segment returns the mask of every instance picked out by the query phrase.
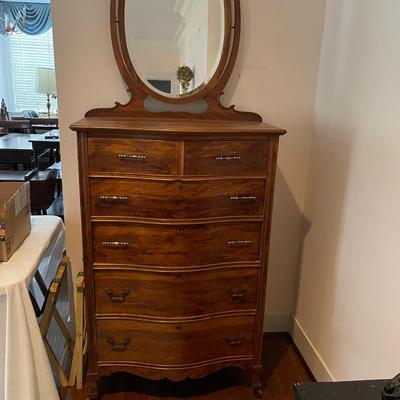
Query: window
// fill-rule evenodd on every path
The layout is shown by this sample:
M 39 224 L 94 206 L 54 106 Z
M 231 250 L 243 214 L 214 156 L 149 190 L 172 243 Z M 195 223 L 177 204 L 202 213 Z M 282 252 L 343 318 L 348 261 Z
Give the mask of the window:
M 2 38 L 5 49 L 3 49 L 8 56 L 1 59 L 2 65 L 0 69 L 5 71 L 11 82 L 2 83 L 7 89 L 3 89 L 7 104 L 10 111 L 34 110 L 39 111 L 47 111 L 47 100 L 46 96 L 36 92 L 36 71 L 37 67 L 45 67 L 54 68 L 54 59 L 53 36 L 51 28 L 46 34 L 37 35 L 15 34 Z M 56 101 L 52 99 L 52 111 L 57 109 Z

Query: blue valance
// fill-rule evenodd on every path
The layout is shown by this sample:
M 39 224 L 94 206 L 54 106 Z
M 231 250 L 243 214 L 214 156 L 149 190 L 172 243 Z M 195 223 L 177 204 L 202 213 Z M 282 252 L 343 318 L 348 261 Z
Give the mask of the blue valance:
M 2 17 L 6 16 L 9 20 L 13 21 L 17 20 L 17 26 L 19 31 L 29 35 L 36 35 L 45 33 L 51 28 L 52 24 L 50 4 L 46 4 L 27 2 L 0 1 L 0 10 Z M 19 19 L 21 15 L 25 16 L 21 22 Z

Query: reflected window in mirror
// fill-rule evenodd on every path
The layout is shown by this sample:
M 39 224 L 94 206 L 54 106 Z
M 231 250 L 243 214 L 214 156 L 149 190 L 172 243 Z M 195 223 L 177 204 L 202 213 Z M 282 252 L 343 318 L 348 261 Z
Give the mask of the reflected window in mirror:
M 155 88 L 164 93 L 168 94 L 172 94 L 172 81 L 170 80 L 165 80 L 149 79 L 148 82 L 151 85 Z

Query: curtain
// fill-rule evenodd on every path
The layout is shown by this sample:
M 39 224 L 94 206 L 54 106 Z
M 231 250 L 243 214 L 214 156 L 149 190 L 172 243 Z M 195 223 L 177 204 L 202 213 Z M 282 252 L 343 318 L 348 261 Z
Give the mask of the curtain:
M 13 21 L 17 20 L 17 26 L 19 31 L 29 35 L 36 35 L 45 33 L 51 28 L 52 24 L 50 4 L 43 4 L 27 2 L 18 2 L 0 1 L 0 12 L 2 17 L 6 16 L 9 20 Z M 19 19 L 22 14 L 26 17 L 21 22 Z

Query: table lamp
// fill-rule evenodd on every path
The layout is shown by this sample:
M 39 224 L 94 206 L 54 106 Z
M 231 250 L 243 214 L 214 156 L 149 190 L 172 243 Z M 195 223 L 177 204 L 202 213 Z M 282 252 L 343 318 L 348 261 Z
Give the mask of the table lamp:
M 56 87 L 55 70 L 51 68 L 37 67 L 36 82 L 36 92 L 38 93 L 47 95 L 47 101 L 48 117 L 52 116 L 51 115 L 51 109 L 50 96 L 54 96 L 52 97 L 56 99 L 57 93 Z

